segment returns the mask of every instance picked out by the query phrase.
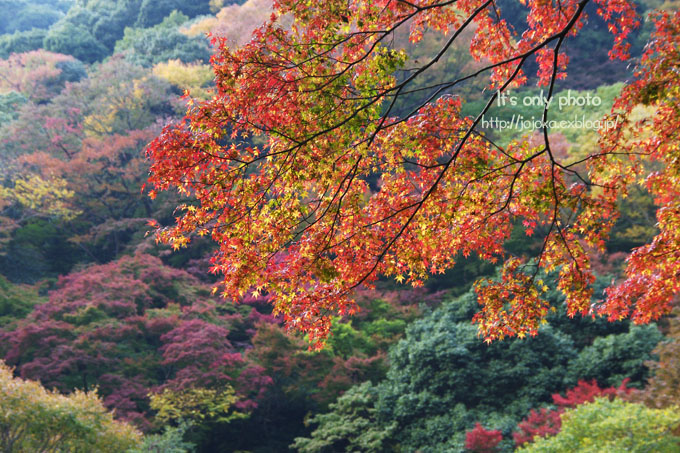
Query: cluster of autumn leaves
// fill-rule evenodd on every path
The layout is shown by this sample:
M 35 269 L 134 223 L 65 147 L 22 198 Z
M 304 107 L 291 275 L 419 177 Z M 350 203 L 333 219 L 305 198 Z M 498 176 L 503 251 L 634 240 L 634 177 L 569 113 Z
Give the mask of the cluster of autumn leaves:
M 281 1 L 270 22 L 256 31 L 254 40 L 233 51 L 224 39 L 215 38 L 219 50 L 213 59 L 218 90 L 213 100 L 190 106 L 184 122 L 168 126 L 146 151 L 152 162 L 150 180 L 156 190 L 175 189 L 196 199 L 196 204 L 183 205 L 174 225 L 159 230 L 158 238 L 177 247 L 185 246 L 193 234 L 211 235 L 220 248 L 213 258 L 213 271 L 224 275 L 222 295 L 236 299 L 251 290 L 266 291 L 288 324 L 320 342 L 328 335 L 331 315 L 355 311 L 351 290 L 386 276 L 418 286 L 430 275 L 452 268 L 458 255 L 474 254 L 492 262 L 504 257 L 504 245 L 518 223 L 541 228 L 543 244 L 537 256 L 506 259 L 501 281 L 487 281 L 477 286 L 482 311 L 474 318 L 486 340 L 536 334 L 547 313 L 536 271 L 560 269 L 559 289 L 566 295 L 569 315 L 603 315 L 646 322 L 668 313 L 677 290 L 677 202 L 673 161 L 677 150 L 677 57 L 678 34 L 675 17 L 664 12 L 652 18 L 655 27 L 634 78 L 616 102 L 611 114 L 615 128 L 601 130 L 600 146 L 577 158 L 562 158 L 553 153 L 547 130 L 538 131 L 544 138 L 533 144 L 523 138 L 502 148 L 479 132 L 480 119 L 502 92 L 525 84 L 528 76 L 522 66 L 534 56 L 538 66 L 537 82 L 552 96 L 555 82 L 563 78 L 567 59 L 561 47 L 584 26 L 586 2 L 570 1 L 548 6 L 543 2 L 523 2 L 528 9 L 525 23 L 511 25 L 491 2 L 461 1 L 454 6 L 428 2 L 330 2 L 302 9 L 297 2 Z M 637 183 L 647 187 L 655 198 L 660 232 L 649 246 L 636 249 L 623 280 L 608 291 L 606 299 L 596 307 L 592 305 L 593 257 L 602 252 L 618 216 L 617 204 Z M 425 27 L 445 33 L 442 55 L 469 24 L 475 25 L 469 51 L 482 67 L 472 74 L 422 87 L 410 83 L 440 59 L 438 54 L 410 67 L 404 49 L 391 49 L 386 45 L 400 27 L 408 28 L 410 41 L 418 43 Z M 628 58 L 627 38 L 639 22 L 633 4 L 623 0 L 610 2 L 594 1 L 596 11 L 614 36 L 611 58 Z M 491 90 L 484 108 L 470 116 L 461 115 L 461 99 L 450 94 L 460 83 L 480 74 L 489 76 Z M 404 116 L 389 116 L 401 93 L 435 91 Z M 638 121 L 635 108 L 644 103 L 656 109 L 653 115 Z M 295 20 L 288 30 L 276 18 L 291 15 Z

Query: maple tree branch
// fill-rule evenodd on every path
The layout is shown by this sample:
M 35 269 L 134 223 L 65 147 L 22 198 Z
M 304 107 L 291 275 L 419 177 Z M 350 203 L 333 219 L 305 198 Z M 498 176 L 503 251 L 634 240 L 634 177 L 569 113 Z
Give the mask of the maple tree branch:
M 433 184 L 425 193 L 419 202 L 414 206 L 414 210 L 396 234 L 392 238 L 387 245 L 376 259 L 371 269 L 356 283 L 349 287 L 348 292 L 359 286 L 369 278 L 375 271 L 382 260 L 397 240 L 401 237 L 413 220 L 421 208 L 434 191 L 451 165 L 456 159 L 468 138 L 471 136 L 472 132 L 481 120 L 483 115 L 488 111 L 498 95 L 498 90 L 491 97 L 482 111 L 478 115 L 470 127 L 457 146 L 452 156 L 446 163 Z M 526 60 L 526 56 L 520 62 L 514 72 L 499 91 L 503 91 L 514 79 L 519 72 L 522 64 Z
M 583 0 L 579 3 L 579 7 L 568 24 L 558 33 L 552 36 L 528 52 L 519 57 L 519 62 L 513 73 L 506 81 L 500 89 L 493 94 L 485 106 L 476 118 L 457 146 L 452 156 L 443 167 L 444 167 L 430 188 L 423 196 L 419 202 L 415 204 L 413 212 L 376 259 L 371 269 L 366 273 L 354 284 L 349 287 L 348 292 L 359 286 L 367 280 L 376 270 L 379 264 L 397 240 L 401 237 L 413 220 L 420 209 L 434 191 L 450 166 L 456 159 L 463 147 L 465 143 L 481 120 L 484 114 L 486 114 L 500 92 L 504 91 L 516 77 L 520 70 L 523 64 L 529 56 L 555 39 L 559 39 L 558 44 L 563 41 L 580 16 L 582 12 L 589 0 Z M 555 216 L 556 219 L 559 202 L 556 197 Z M 556 76 L 556 62 L 553 71 L 553 80 Z M 511 61 L 518 58 L 514 57 Z
M 382 128 L 390 114 L 402 89 L 421 74 L 425 72 L 429 68 L 438 62 L 466 27 L 470 25 L 476 16 L 482 12 L 489 4 L 493 3 L 493 0 L 488 0 L 478 7 L 456 31 L 435 56 L 428 63 L 417 70 L 404 81 L 399 84 L 399 87 L 392 98 L 392 100 L 386 112 L 382 117 L 376 129 L 368 141 L 369 146 L 373 143 L 377 135 Z M 419 108 L 405 118 L 410 118 Z
M 365 139 L 370 145 L 382 128 L 393 126 L 408 119 L 439 95 L 443 91 L 491 69 L 519 60 L 514 72 L 499 91 L 503 91 L 514 80 L 526 59 L 554 40 L 559 40 L 555 51 L 555 59 L 549 98 L 551 98 L 557 71 L 557 55 L 559 47 L 579 17 L 588 0 L 582 1 L 572 19 L 560 32 L 549 37 L 524 53 L 487 66 L 471 74 L 443 84 L 420 105 L 403 117 L 386 125 L 386 121 L 397 99 L 407 85 L 440 59 L 460 34 L 482 10 L 494 2 L 490 0 L 483 4 L 470 15 L 465 22 L 429 62 L 417 70 L 401 83 L 374 96 L 365 104 L 357 108 L 347 117 L 335 124 L 301 139 L 293 139 L 286 137 L 279 131 L 271 130 L 266 132 L 277 134 L 294 142 L 293 146 L 283 150 L 269 153 L 244 163 L 246 167 L 261 159 L 277 154 L 288 154 L 286 161 L 290 156 L 290 152 L 300 148 L 318 137 L 329 133 L 345 124 L 361 112 L 377 102 L 385 95 L 389 95 L 393 100 L 369 139 Z M 364 227 L 374 225 L 412 208 L 413 212 L 376 259 L 373 268 L 350 289 L 354 288 L 362 283 L 373 273 L 388 251 L 403 234 L 453 163 L 485 113 L 487 113 L 497 96 L 499 92 L 495 92 L 459 143 L 450 159 L 444 163 L 431 166 L 432 168 L 443 167 L 436 180 L 419 201 L 402 208 L 391 215 Z M 340 199 L 332 225 L 336 222 L 342 206 L 342 200 L 347 192 L 356 174 L 356 165 L 353 170 L 345 176 L 323 213 L 296 235 L 297 237 L 325 216 L 333 205 L 348 177 L 349 183 Z M 503 205 L 490 216 L 502 212 L 510 203 L 515 182 L 526 162 L 522 162 L 511 183 L 508 195 Z M 553 188 L 555 200 L 555 211 L 559 210 L 560 201 L 553 180 Z M 550 155 L 554 166 L 555 161 L 547 137 L 545 149 Z M 328 250 L 334 227 L 331 227 L 326 245 L 320 252 Z M 320 200 L 315 212 L 324 203 Z M 547 108 L 544 112 L 544 122 L 547 115 Z M 557 216 L 555 212 L 553 225 Z

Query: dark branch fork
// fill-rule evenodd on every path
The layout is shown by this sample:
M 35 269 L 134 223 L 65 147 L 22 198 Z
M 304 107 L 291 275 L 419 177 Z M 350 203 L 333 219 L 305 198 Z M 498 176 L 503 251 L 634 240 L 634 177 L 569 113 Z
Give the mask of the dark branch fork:
M 552 98 L 558 67 L 558 54 L 560 46 L 579 18 L 589 0 L 582 0 L 579 4 L 578 8 L 565 28 L 529 51 L 508 61 L 519 60 L 517 67 L 501 88 L 492 95 L 486 105 L 478 115 L 466 133 L 458 144 L 452 156 L 447 162 L 432 186 L 425 194 L 420 201 L 413 205 L 414 210 L 398 232 L 391 240 L 376 259 L 372 268 L 347 291 L 352 290 L 364 283 L 376 270 L 378 266 L 394 244 L 403 234 L 411 223 L 420 209 L 439 184 L 452 163 L 454 163 L 466 142 L 476 129 L 484 114 L 486 114 L 497 97 L 499 91 L 504 91 L 516 77 L 527 58 L 552 41 L 558 39 L 554 52 L 554 57 L 550 87 L 547 99 Z M 544 150 L 549 153 L 553 168 L 553 176 L 552 181 L 555 204 L 555 208 L 551 222 L 550 230 L 544 242 L 541 254 L 542 257 L 553 227 L 557 226 L 563 239 L 568 247 L 561 228 L 558 224 L 559 199 L 556 192 L 554 168 L 556 161 L 550 149 L 548 136 L 546 128 L 548 108 L 546 102 L 543 113 L 543 121 L 542 125 L 545 144 Z M 526 162 L 522 162 L 520 168 L 513 178 L 504 207 L 508 206 L 512 197 L 512 192 L 520 170 Z M 430 97 L 423 105 L 432 101 L 444 88 L 440 88 L 437 92 Z M 540 152 L 530 158 L 535 158 L 543 152 Z M 495 212 L 502 213 L 502 208 Z M 570 255 L 575 259 L 568 248 Z

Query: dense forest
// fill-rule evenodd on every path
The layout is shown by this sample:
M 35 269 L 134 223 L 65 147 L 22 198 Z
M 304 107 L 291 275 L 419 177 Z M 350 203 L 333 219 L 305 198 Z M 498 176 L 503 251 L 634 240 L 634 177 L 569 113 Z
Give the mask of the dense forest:
M 166 0 L 0 0 L 0 309 L 0 449 L 7 452 L 339 452 L 680 451 L 680 312 L 677 304 L 678 274 L 669 312 L 641 324 L 623 316 L 585 316 L 572 310 L 560 268 L 536 270 L 532 277 L 541 283 L 544 320 L 536 320 L 537 328 L 485 341 L 479 316 L 485 289 L 508 279 L 502 260 L 540 256 L 553 227 L 520 220 L 501 242 L 505 254 L 491 256 L 471 241 L 450 259 L 453 267 L 426 260 L 426 280 L 416 273 L 386 271 L 354 286 L 351 305 L 322 309 L 327 338 L 313 323 L 297 329 L 294 323 L 311 304 L 283 311 L 263 270 L 261 286 L 242 276 L 250 290 L 241 292 L 225 283 L 224 243 L 237 243 L 239 236 L 197 230 L 190 238 L 171 234 L 173 226 L 192 222 L 185 213 L 202 212 L 192 191 L 171 187 L 182 177 L 161 167 L 169 162 L 187 174 L 195 163 L 163 154 L 169 126 L 214 119 L 199 117 L 195 105 L 207 105 L 226 118 L 221 106 L 235 99 L 225 95 L 232 54 L 273 14 L 272 0 Z M 569 57 L 568 77 L 554 82 L 555 118 L 597 122 L 610 113 L 630 83 L 656 29 L 649 13 L 661 9 L 671 13 L 668 40 L 675 44 L 675 59 L 660 65 L 678 75 L 679 1 L 642 0 L 636 11 L 641 23 L 627 37 L 631 60 L 613 61 L 607 55 L 617 39 L 594 3 L 583 2 L 589 25 L 563 45 Z M 448 99 L 432 85 L 478 71 L 481 63 L 470 50 L 474 31 L 464 30 L 450 46 L 436 27 L 423 26 L 422 37 L 410 40 L 408 28 L 395 30 L 376 77 L 411 81 L 407 64 L 425 60 L 444 46 L 448 50 L 413 81 L 406 93 L 373 112 L 388 108 L 399 118 L 418 107 L 423 93 Z M 632 254 L 659 235 L 659 199 L 653 184 L 632 186 L 615 203 L 619 214 L 610 218 L 611 230 L 593 261 L 592 306 L 597 306 L 623 274 Z M 498 100 L 485 109 L 488 80 L 472 79 L 456 89 L 461 117 L 471 118 L 484 109 L 483 135 L 498 148 L 539 142 L 544 135 L 516 127 L 498 127 L 542 115 L 542 102 L 514 103 L 509 99 L 545 99 L 548 88 L 540 83 L 541 61 L 527 60 L 527 84 L 513 89 L 506 105 Z M 573 127 L 550 132 L 551 155 L 577 160 L 603 145 L 597 130 Z M 659 84 L 634 111 L 636 122 L 654 116 L 656 101 L 678 105 L 679 85 L 668 91 Z M 263 136 L 241 136 L 225 127 L 214 139 L 225 150 L 244 143 L 248 150 L 263 146 Z M 526 22 L 530 1 L 492 1 L 518 30 Z M 283 194 L 265 204 L 271 216 L 251 219 L 253 230 L 277 230 L 277 203 L 292 202 Z M 331 259 L 310 265 L 322 284 L 339 276 Z M 367 193 L 389 186 L 389 180 L 369 168 L 364 186 Z M 285 15 L 276 22 L 287 31 L 309 20 L 299 1 L 300 16 Z M 309 122 L 326 122 L 324 106 L 309 105 Z M 413 137 L 391 136 L 406 149 Z M 657 161 L 635 174 L 662 170 Z M 579 105 L 567 99 L 598 99 Z M 219 172 L 210 176 L 224 189 Z M 483 165 L 472 170 L 481 178 Z

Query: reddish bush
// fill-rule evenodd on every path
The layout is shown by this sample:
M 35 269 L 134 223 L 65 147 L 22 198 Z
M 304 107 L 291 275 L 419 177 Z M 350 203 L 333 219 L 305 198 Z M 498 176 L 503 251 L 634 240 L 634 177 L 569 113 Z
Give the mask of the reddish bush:
M 479 423 L 477 423 L 474 428 L 466 433 L 465 449 L 475 453 L 492 453 L 497 451 L 497 446 L 502 440 L 502 433 L 498 430 L 487 430 Z
M 582 380 L 578 381 L 577 386 L 566 391 L 566 396 L 562 396 L 558 394 L 553 394 L 552 397 L 555 404 L 561 408 L 572 408 L 578 405 L 588 402 L 592 402 L 596 397 L 603 396 L 608 396 L 612 398 L 618 395 L 624 395 L 629 393 L 631 389 L 627 388 L 628 378 L 625 378 L 618 388 L 613 387 L 601 389 L 595 380 L 588 382 Z
M 625 378 L 619 387 L 600 388 L 595 380 L 589 382 L 580 380 L 575 388 L 567 390 L 565 396 L 553 393 L 552 397 L 557 409 L 542 408 L 538 411 L 532 409 L 527 417 L 518 424 L 518 430 L 512 434 L 517 448 L 528 442 L 532 442 L 534 438 L 556 435 L 561 430 L 561 415 L 564 410 L 582 404 L 594 401 L 595 397 L 606 396 L 611 398 L 628 394 L 632 390 L 626 387 L 629 379 Z
M 557 434 L 561 428 L 561 409 L 553 410 L 542 408 L 538 411 L 532 409 L 527 417 L 518 424 L 519 431 L 513 432 L 513 439 L 518 447 L 528 442 L 532 442 L 534 438 L 550 436 Z

